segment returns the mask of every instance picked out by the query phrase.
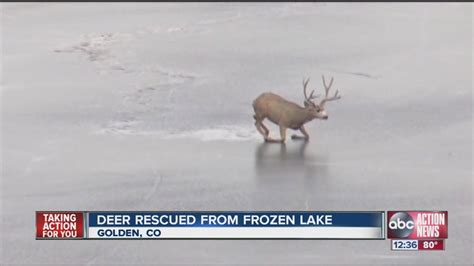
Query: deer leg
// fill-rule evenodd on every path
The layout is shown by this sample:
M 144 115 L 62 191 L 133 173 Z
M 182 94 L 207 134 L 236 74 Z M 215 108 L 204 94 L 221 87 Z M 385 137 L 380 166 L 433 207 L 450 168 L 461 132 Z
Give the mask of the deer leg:
M 260 123 L 261 122 L 257 121 L 256 120 L 255 125 L 259 133 L 260 133 L 266 140 L 267 136 L 263 130 L 260 125 Z
M 286 132 L 287 128 L 281 125 L 280 124 L 280 129 L 281 143 L 284 143 L 286 139 Z
M 260 121 L 260 125 L 263 130 L 264 130 L 266 137 L 268 137 L 269 133 L 269 131 L 267 127 L 263 124 L 263 121 Z
M 256 115 L 255 114 L 254 118 L 256 122 L 255 121 L 255 125 L 259 133 L 263 136 L 265 140 L 267 139 L 269 134 L 269 130 L 263 125 L 262 120 L 263 119 L 258 119 Z
M 306 130 L 304 126 L 304 125 L 300 127 L 300 130 L 303 135 L 303 136 L 294 135 L 293 134 L 291 138 L 295 140 L 296 139 L 300 139 L 309 140 L 309 135 Z
M 275 139 L 267 138 L 266 140 L 267 142 L 280 143 L 284 143 L 286 138 L 286 129 L 288 129 L 284 126 L 280 125 L 280 133 L 281 139 L 277 140 L 279 139 Z

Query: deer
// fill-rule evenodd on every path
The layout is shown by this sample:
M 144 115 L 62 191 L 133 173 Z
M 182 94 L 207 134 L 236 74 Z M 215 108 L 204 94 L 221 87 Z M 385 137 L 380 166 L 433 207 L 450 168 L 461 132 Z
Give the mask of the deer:
M 328 102 L 341 99 L 338 89 L 333 96 L 329 97 L 329 92 L 333 84 L 334 79 L 332 76 L 328 85 L 323 74 L 322 79 L 325 91 L 325 96 L 317 105 L 314 100 L 321 95 L 314 95 L 315 90 L 312 90 L 308 97 L 307 90 L 307 86 L 310 79 L 303 79 L 304 107 L 287 100 L 280 96 L 271 92 L 265 92 L 258 96 L 253 102 L 255 125 L 258 131 L 263 137 L 265 142 L 280 143 L 285 143 L 286 137 L 286 130 L 289 128 L 295 130 L 299 130 L 304 136 L 292 135 L 292 140 L 301 139 L 309 142 L 309 135 L 303 125 L 315 119 L 328 120 L 328 115 L 325 108 Z M 263 122 L 266 118 L 280 127 L 280 139 L 274 139 L 269 136 L 270 132 Z

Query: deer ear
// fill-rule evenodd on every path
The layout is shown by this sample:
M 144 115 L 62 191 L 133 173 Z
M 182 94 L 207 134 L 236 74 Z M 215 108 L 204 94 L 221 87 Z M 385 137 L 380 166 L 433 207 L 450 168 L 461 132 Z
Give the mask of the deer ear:
M 307 107 L 309 106 L 309 104 L 307 100 L 304 101 L 304 106 Z

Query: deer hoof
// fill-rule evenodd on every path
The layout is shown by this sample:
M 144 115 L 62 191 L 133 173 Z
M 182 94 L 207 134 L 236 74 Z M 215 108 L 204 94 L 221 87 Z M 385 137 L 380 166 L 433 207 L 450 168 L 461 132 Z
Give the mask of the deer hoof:
M 296 140 L 306 139 L 304 137 L 296 135 L 292 135 L 291 138 L 291 139 Z
M 309 138 L 303 137 L 305 136 L 292 135 L 291 138 L 293 140 L 300 140 L 309 141 Z

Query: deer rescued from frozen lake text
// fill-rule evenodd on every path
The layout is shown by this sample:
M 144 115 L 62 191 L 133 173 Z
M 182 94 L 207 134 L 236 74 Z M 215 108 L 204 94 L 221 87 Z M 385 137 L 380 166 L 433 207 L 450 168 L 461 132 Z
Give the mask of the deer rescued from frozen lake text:
M 266 142 L 275 142 L 284 143 L 286 138 L 286 131 L 288 128 L 296 130 L 300 130 L 303 136 L 292 135 L 292 139 L 300 139 L 309 140 L 309 136 L 304 126 L 308 122 L 314 119 L 328 119 L 328 115 L 325 109 L 325 104 L 330 101 L 338 100 L 341 98 L 337 90 L 333 96 L 329 98 L 329 92 L 334 80 L 332 77 L 328 85 L 323 75 L 322 77 L 323 84 L 325 88 L 325 96 L 318 105 L 313 101 L 320 96 L 314 94 L 314 89 L 308 97 L 306 89 L 310 78 L 303 80 L 304 108 L 295 103 L 287 100 L 276 94 L 270 92 L 266 92 L 257 97 L 253 102 L 255 125 L 257 129 L 263 136 Z M 269 130 L 262 122 L 266 118 L 280 127 L 280 133 L 281 139 L 273 139 L 269 137 Z

